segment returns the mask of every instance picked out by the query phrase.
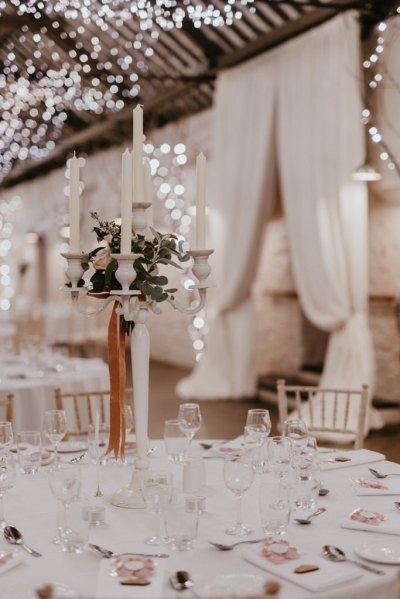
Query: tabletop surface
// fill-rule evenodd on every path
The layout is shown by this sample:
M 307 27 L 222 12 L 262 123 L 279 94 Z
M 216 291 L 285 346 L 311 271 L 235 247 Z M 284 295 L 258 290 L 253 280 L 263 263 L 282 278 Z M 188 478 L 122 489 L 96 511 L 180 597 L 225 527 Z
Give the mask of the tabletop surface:
M 243 546 L 228 552 L 219 551 L 209 544 L 208 539 L 231 543 L 238 540 L 223 533 L 226 526 L 235 520 L 235 497 L 226 487 L 223 480 L 223 458 L 205 459 L 206 471 L 206 486 L 199 494 L 206 496 L 206 513 L 200 516 L 198 537 L 192 550 L 185 552 L 170 552 L 167 547 L 155 548 L 144 544 L 143 540 L 154 527 L 153 516 L 144 509 L 121 509 L 110 504 L 109 497 L 119 488 L 130 481 L 133 465 L 108 464 L 101 467 L 101 482 L 106 510 L 105 524 L 90 529 L 89 541 L 117 552 L 142 552 L 167 551 L 171 556 L 164 560 L 164 587 L 161 596 L 175 598 L 177 594 L 168 583 L 169 575 L 178 570 L 187 570 L 192 574 L 198 594 L 207 582 L 225 574 L 250 574 L 262 576 L 267 580 L 276 580 L 276 577 L 245 561 L 243 557 Z M 5 493 L 5 518 L 23 532 L 26 543 L 42 553 L 44 557 L 35 559 L 24 553 L 24 562 L 0 577 L 0 597 L 10 599 L 35 599 L 34 589 L 46 583 L 59 582 L 73 589 L 82 597 L 94 597 L 100 565 L 104 560 L 88 548 L 81 554 L 65 554 L 52 541 L 56 533 L 57 503 L 48 486 L 48 473 L 44 467 L 38 474 L 31 476 L 18 473 L 14 487 Z M 366 477 L 369 473 L 366 464 L 323 471 L 323 486 L 331 490 L 327 496 L 319 498 L 319 506 L 325 507 L 327 511 L 313 521 L 312 525 L 303 528 L 291 520 L 287 536 L 289 542 L 304 551 L 320 555 L 322 546 L 326 544 L 336 545 L 345 551 L 351 559 L 355 557 L 353 550 L 356 545 L 371 539 L 397 538 L 391 535 L 344 529 L 340 527 L 340 520 L 357 507 L 383 512 L 400 520 L 400 513 L 393 508 L 397 496 L 361 497 L 356 495 L 349 479 L 355 476 Z M 313 593 L 282 579 L 279 599 L 303 599 L 307 597 L 336 598 L 361 598 L 371 592 L 380 598 L 395 599 L 397 595 L 397 582 L 398 566 L 370 564 L 387 572 L 382 576 L 360 570 L 361 577 L 355 582 L 342 585 L 323 593 Z M 244 494 L 243 511 L 246 523 L 255 529 L 255 538 L 262 537 L 258 506 L 261 475 L 257 475 L 249 491 Z M 158 449 L 151 455 L 150 466 L 152 470 L 170 470 L 174 477 L 174 487 L 180 492 L 182 481 L 182 465 L 167 462 L 162 441 L 153 441 Z M 92 495 L 96 489 L 96 470 L 86 455 L 81 464 L 84 493 Z M 381 460 L 373 464 L 376 468 L 400 474 L 400 465 Z M 199 455 L 209 458 L 212 454 L 194 442 L 194 451 Z M 133 599 L 142 597 L 139 587 L 131 587 Z M 11 546 L 1 537 L 0 551 L 7 551 Z M 347 563 L 340 568 L 357 568 Z M 189 591 L 185 591 L 183 597 L 192 595 Z M 71 456 L 63 456 L 63 460 L 68 460 Z

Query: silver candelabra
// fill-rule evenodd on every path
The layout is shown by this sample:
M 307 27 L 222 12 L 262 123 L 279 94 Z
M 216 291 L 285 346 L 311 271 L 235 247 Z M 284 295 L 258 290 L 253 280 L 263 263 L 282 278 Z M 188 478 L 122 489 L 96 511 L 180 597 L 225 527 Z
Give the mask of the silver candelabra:
M 73 301 L 80 313 L 86 316 L 94 316 L 102 312 L 110 302 L 118 302 L 117 313 L 123 317 L 125 321 L 135 323 L 130 338 L 130 346 L 133 382 L 133 391 L 136 439 L 136 455 L 134 461 L 134 468 L 130 483 L 112 495 L 111 501 L 115 506 L 127 508 L 144 508 L 143 481 L 149 467 L 148 446 L 149 365 L 150 357 L 150 340 L 146 324 L 150 310 L 157 315 L 161 313 L 159 305 L 149 298 L 139 298 L 141 291 L 129 289 L 136 277 L 134 265 L 137 254 L 111 254 L 118 264 L 115 276 L 123 289 L 111 291 L 109 295 L 100 301 L 99 307 L 95 310 L 89 311 L 80 306 L 80 295 L 87 292 L 88 288 L 77 286 L 84 273 L 81 263 L 82 254 L 72 253 L 62 253 L 68 264 L 66 273 L 71 286 L 65 286 L 65 290 L 70 292 Z M 192 272 L 198 283 L 190 289 L 198 293 L 198 302 L 189 308 L 174 299 L 168 298 L 167 301 L 180 312 L 189 315 L 195 314 L 204 308 L 208 286 L 206 282 L 211 270 L 207 260 L 214 250 L 210 249 L 198 249 L 188 252 L 193 259 Z M 146 210 L 152 205 L 148 203 L 133 203 L 132 223 L 134 231 L 144 236 L 147 225 Z

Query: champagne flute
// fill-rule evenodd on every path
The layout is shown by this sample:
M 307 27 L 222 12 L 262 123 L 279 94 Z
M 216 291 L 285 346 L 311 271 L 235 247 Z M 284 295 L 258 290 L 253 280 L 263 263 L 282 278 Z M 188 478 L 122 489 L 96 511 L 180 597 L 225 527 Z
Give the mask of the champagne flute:
M 2 450 L 12 446 L 14 438 L 13 436 L 12 423 L 8 421 L 0 421 L 0 450 Z
M 245 430 L 245 436 L 249 437 L 255 444 L 256 448 L 255 452 L 256 458 L 253 463 L 254 468 L 256 473 L 260 474 L 264 472 L 265 468 L 265 460 L 262 459 L 261 452 L 261 448 L 264 444 L 271 430 L 271 423 L 269 411 L 265 409 L 249 409 L 247 415 Z
M 194 403 L 184 403 L 180 404 L 178 414 L 179 425 L 182 432 L 188 439 L 188 446 L 187 455 L 190 456 L 191 452 L 191 443 L 193 438 L 200 428 L 202 419 L 199 405 Z
M 47 437 L 54 448 L 54 456 L 55 468 L 58 464 L 58 446 L 60 442 L 66 434 L 67 430 L 66 414 L 64 410 L 47 410 L 44 415 L 44 423 L 43 428 Z
M 0 530 L 4 530 L 4 529 L 7 524 L 4 517 L 4 501 L 3 499 L 5 491 L 13 487 L 16 475 L 16 469 L 15 464 L 14 457 L 11 453 L 7 451 L 3 451 L 0 455 Z
M 254 479 L 254 471 L 251 461 L 245 456 L 227 456 L 224 462 L 224 480 L 225 484 L 237 497 L 237 513 L 236 524 L 224 531 L 228 534 L 238 536 L 245 536 L 254 532 L 243 524 L 242 511 L 242 497 L 244 492 L 250 488 Z

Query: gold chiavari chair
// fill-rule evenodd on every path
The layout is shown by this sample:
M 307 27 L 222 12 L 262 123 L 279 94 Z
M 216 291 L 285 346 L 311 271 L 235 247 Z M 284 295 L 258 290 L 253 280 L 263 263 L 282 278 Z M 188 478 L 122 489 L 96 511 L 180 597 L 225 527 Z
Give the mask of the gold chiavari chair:
M 279 421 L 282 431 L 284 422 L 288 419 L 288 406 L 295 411 L 295 417 L 304 420 L 307 424 L 309 432 L 318 438 L 335 443 L 335 439 L 340 443 L 354 443 L 354 449 L 362 449 L 366 428 L 368 409 L 369 390 L 367 385 L 362 385 L 361 389 L 357 390 L 291 385 L 286 385 L 285 380 L 281 379 L 277 381 Z

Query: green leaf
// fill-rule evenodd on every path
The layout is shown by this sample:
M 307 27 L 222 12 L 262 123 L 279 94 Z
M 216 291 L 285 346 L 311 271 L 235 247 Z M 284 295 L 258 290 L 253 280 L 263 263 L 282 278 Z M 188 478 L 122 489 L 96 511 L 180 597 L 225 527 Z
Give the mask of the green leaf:
M 106 288 L 110 287 L 111 283 L 111 279 L 113 274 L 117 269 L 118 265 L 117 261 L 114 258 L 107 266 L 104 272 L 105 277 L 105 281 L 104 283 Z
M 165 276 L 151 276 L 150 278 L 149 276 L 149 281 L 154 284 L 162 286 L 168 284 L 168 278 Z
M 172 294 L 177 292 L 179 290 L 176 288 L 172 288 L 170 289 L 166 289 L 165 291 L 166 293 L 170 293 Z

